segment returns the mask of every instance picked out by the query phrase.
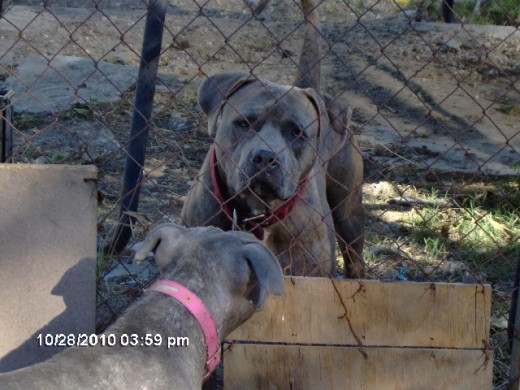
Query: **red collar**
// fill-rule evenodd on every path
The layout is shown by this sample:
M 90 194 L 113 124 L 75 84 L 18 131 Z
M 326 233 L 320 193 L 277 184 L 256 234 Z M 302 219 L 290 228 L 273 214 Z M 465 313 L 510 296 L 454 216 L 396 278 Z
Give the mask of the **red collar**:
M 193 316 L 199 324 L 203 332 L 205 339 L 205 343 L 207 347 L 207 353 L 206 374 L 203 379 L 205 380 L 215 369 L 220 362 L 221 358 L 220 349 L 220 345 L 218 337 L 218 331 L 213 316 L 204 304 L 201 299 L 196 296 L 192 291 L 178 283 L 169 280 L 161 279 L 156 282 L 146 290 L 157 291 L 168 295 L 174 298 L 183 305 Z
M 308 181 L 306 177 L 299 185 L 296 193 L 289 199 L 272 211 L 268 213 L 255 216 L 250 214 L 242 215 L 237 215 L 239 225 L 245 226 L 247 230 L 256 236 L 259 240 L 263 240 L 264 236 L 264 228 L 272 225 L 277 222 L 284 220 L 301 198 Z M 218 170 L 215 147 L 212 145 L 210 152 L 210 171 L 214 194 L 226 215 L 233 221 L 233 212 L 230 205 L 234 199 L 225 199 L 223 193 L 224 184 Z

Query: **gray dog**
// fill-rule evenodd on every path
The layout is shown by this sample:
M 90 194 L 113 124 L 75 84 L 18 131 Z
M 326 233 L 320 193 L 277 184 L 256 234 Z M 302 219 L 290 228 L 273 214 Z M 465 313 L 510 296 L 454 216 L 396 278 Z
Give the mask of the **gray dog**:
M 0 375 L 0 386 L 2 390 L 17 389 L 200 389 L 208 360 L 206 345 L 199 323 L 178 301 L 160 292 L 150 291 L 139 301 L 130 307 L 123 316 L 105 332 L 105 336 L 111 335 L 117 341 L 114 346 L 100 346 L 72 347 L 45 362 L 12 372 Z M 240 232 L 225 232 L 215 227 L 203 227 L 190 229 L 171 224 L 158 226 L 150 233 L 135 256 L 136 261 L 143 260 L 148 252 L 155 249 L 155 259 L 164 279 L 176 281 L 192 291 L 202 300 L 213 315 L 218 333 L 218 342 L 247 319 L 261 307 L 270 293 L 279 295 L 283 293 L 283 277 L 279 263 L 272 253 L 261 243 L 249 234 Z M 168 348 L 166 340 L 176 336 L 189 338 L 189 346 Z M 157 334 L 163 339 L 158 347 Z M 137 346 L 130 346 L 136 340 Z M 120 346 L 123 342 L 129 346 Z
M 230 231 L 234 224 L 253 233 L 265 242 L 278 258 L 285 272 L 292 275 L 314 275 L 329 276 L 335 274 L 335 244 L 337 239 L 345 261 L 345 276 L 359 278 L 364 276 L 362 253 L 364 237 L 364 213 L 361 200 L 363 173 L 363 161 L 355 136 L 349 131 L 350 111 L 346 106 L 326 95 L 319 95 L 320 73 L 320 48 L 322 41 L 317 12 L 309 0 L 302 3 L 306 19 L 305 36 L 295 86 L 280 85 L 243 73 L 220 74 L 210 77 L 200 86 L 198 103 L 208 116 L 208 131 L 215 141 L 207 155 L 196 182 L 189 192 L 182 213 L 183 222 L 188 226 L 213 225 Z

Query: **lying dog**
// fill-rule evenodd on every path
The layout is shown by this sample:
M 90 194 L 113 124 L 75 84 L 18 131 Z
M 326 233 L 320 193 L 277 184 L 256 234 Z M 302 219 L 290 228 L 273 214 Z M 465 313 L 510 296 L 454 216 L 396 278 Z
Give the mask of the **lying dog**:
M 198 101 L 202 109 L 208 116 L 208 130 L 214 141 L 194 185 L 189 191 L 181 216 L 187 226 L 213 225 L 230 231 L 235 223 L 264 241 L 275 254 L 286 272 L 293 275 L 316 275 L 329 276 L 335 274 L 335 246 L 337 237 L 345 262 L 345 276 L 360 278 L 364 276 L 362 253 L 364 237 L 364 213 L 361 200 L 363 173 L 363 162 L 356 138 L 349 130 L 350 111 L 346 106 L 326 95 L 319 95 L 321 46 L 322 42 L 318 15 L 310 1 L 302 0 L 306 21 L 305 37 L 295 86 L 280 85 L 243 73 L 220 74 L 208 78 L 200 87 Z
M 189 229 L 171 224 L 158 226 L 150 233 L 135 256 L 136 261 L 143 260 L 150 251 L 155 249 L 155 259 L 164 280 L 153 285 L 151 289 L 105 332 L 105 340 L 115 340 L 115 346 L 100 346 L 72 347 L 43 363 L 0 375 L 0 386 L 2 390 L 19 389 L 200 389 L 203 377 L 217 364 L 220 357 L 218 350 L 223 338 L 247 319 L 261 307 L 270 293 L 280 295 L 283 291 L 283 278 L 279 262 L 268 249 L 249 234 L 240 232 L 227 232 L 211 227 Z M 190 345 L 167 348 L 167 337 L 187 337 Z M 183 297 L 174 299 L 167 295 L 172 290 L 182 291 Z M 188 299 L 195 308 L 179 302 Z M 172 280 L 183 285 L 171 287 Z M 196 295 L 189 295 L 185 288 L 191 290 Z M 163 339 L 159 346 L 157 341 L 159 336 Z M 189 313 L 193 308 L 195 315 Z

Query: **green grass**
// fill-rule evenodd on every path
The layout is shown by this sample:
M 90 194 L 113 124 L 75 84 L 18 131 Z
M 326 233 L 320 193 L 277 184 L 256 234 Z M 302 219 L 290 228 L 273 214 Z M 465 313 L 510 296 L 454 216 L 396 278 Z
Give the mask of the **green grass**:
M 23 150 L 23 154 L 25 158 L 29 160 L 33 160 L 40 156 L 41 154 L 37 151 L 35 147 L 31 145 L 27 145 L 27 147 Z
M 520 208 L 510 210 L 504 209 L 487 210 L 481 207 L 476 207 L 471 200 L 467 207 L 445 210 L 434 207 L 426 207 L 413 214 L 408 221 L 411 226 L 411 240 L 423 250 L 429 259 L 443 259 L 449 254 L 456 259 L 472 265 L 477 270 L 485 273 L 490 281 L 501 280 L 510 276 L 516 260 L 516 254 L 520 248 L 518 240 L 520 236 Z M 488 259 L 502 259 L 499 261 L 492 261 Z
M 505 114 L 509 115 L 513 114 L 517 111 L 515 106 L 512 104 L 506 103 L 502 103 L 497 110 Z
M 44 124 L 46 122 L 43 116 L 39 115 L 32 114 L 29 114 L 25 115 L 15 116 L 14 124 L 17 129 L 22 129 L 37 128 Z
M 92 120 L 94 116 L 93 110 L 89 105 L 82 103 L 76 103 L 69 109 L 59 114 L 59 119 L 70 120 L 76 119 L 87 120 Z
M 520 0 L 491 0 L 488 4 L 484 4 L 480 9 L 480 14 L 474 13 L 476 0 L 455 2 L 454 7 L 454 11 L 458 19 L 462 19 L 464 23 L 471 24 L 502 25 L 516 26 L 520 25 Z M 442 21 L 442 1 L 428 2 L 425 1 L 425 7 L 427 7 L 427 12 L 430 19 Z M 417 8 L 419 1 L 425 0 L 397 1 L 399 5 L 405 8 Z
M 426 253 L 428 259 L 443 259 L 449 257 L 472 265 L 474 269 L 484 273 L 488 276 L 490 281 L 498 280 L 502 278 L 510 279 L 520 244 L 518 239 L 520 235 L 520 176 L 515 176 L 498 181 L 494 186 L 478 187 L 462 195 L 448 207 L 428 206 L 417 206 L 415 210 L 408 215 L 404 222 L 410 227 L 410 243 L 417 246 L 418 251 Z M 431 188 L 429 198 L 438 199 L 440 191 Z M 449 203 L 450 195 L 446 194 L 444 198 Z
M 446 236 L 446 225 L 448 222 L 441 208 L 434 206 L 418 209 L 416 213 L 412 214 L 408 221 L 411 226 L 415 229 L 414 233 L 418 242 L 423 242 L 425 238 L 427 238 L 433 235 L 437 236 L 439 235 Z
M 454 8 L 457 15 L 465 20 L 466 23 L 479 24 L 502 25 L 507 25 L 518 26 L 520 19 L 520 2 L 517 0 L 491 0 L 488 4 L 481 6 L 480 15 L 475 14 L 474 11 L 476 0 L 471 0 L 473 1 L 456 2 Z
M 505 246 L 512 238 L 509 233 L 513 234 L 520 227 L 518 219 L 509 212 L 504 213 L 500 211 L 488 212 L 479 208 L 475 208 L 471 202 L 469 207 L 465 209 L 465 214 L 462 215 L 462 222 L 458 227 L 459 236 L 461 237 L 461 246 L 469 246 L 480 249 L 490 250 L 497 246 Z
M 449 253 L 446 245 L 443 239 L 439 237 L 425 237 L 423 241 L 424 241 L 424 250 L 427 254 L 430 260 L 443 259 Z
M 185 86 L 180 92 L 175 95 L 175 101 L 174 99 L 175 104 L 177 104 L 183 106 L 188 106 L 193 107 L 197 106 L 198 102 L 198 93 L 197 89 L 194 88 L 189 86 Z
M 65 157 L 59 154 L 54 154 L 50 160 L 52 164 L 59 164 L 63 163 L 66 159 Z

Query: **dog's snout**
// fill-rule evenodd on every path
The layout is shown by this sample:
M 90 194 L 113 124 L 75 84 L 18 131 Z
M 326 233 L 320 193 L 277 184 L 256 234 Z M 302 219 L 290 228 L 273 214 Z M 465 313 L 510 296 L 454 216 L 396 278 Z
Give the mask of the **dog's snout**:
M 277 166 L 278 164 L 277 158 L 275 153 L 271 151 L 265 150 L 261 150 L 257 152 L 256 152 L 252 160 L 254 164 L 259 170 L 268 166 L 273 167 Z

